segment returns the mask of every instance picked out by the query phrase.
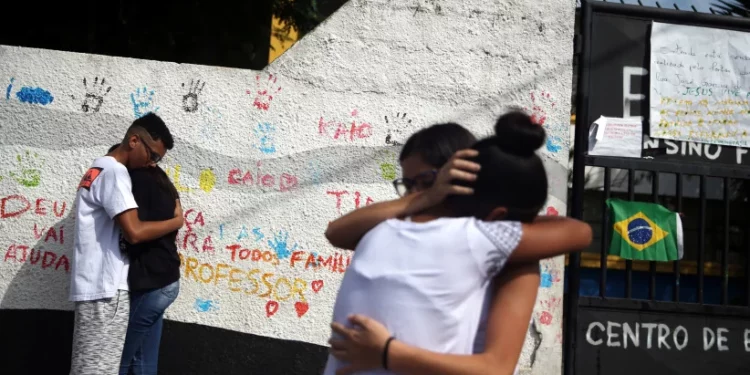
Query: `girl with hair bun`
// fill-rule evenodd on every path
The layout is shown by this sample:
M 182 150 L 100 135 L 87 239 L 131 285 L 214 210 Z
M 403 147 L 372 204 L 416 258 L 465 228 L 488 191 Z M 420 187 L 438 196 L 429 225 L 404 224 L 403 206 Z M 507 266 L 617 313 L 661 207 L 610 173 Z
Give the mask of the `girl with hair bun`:
M 547 199 L 547 177 L 542 161 L 535 152 L 545 141 L 544 129 L 519 110 L 501 115 L 495 125 L 495 135 L 476 142 L 471 148 L 459 151 L 440 168 L 431 186 L 410 193 L 397 200 L 379 203 L 356 210 L 330 224 L 326 236 L 333 245 L 356 250 L 342 283 L 334 306 L 330 355 L 324 374 L 510 374 L 514 372 L 531 318 L 539 284 L 539 260 L 583 249 L 591 243 L 592 233 L 588 224 L 568 217 L 537 217 Z M 486 340 L 481 351 L 475 349 L 484 319 L 487 324 Z M 487 317 L 482 317 L 483 303 L 491 300 Z M 402 167 L 419 161 L 401 159 Z

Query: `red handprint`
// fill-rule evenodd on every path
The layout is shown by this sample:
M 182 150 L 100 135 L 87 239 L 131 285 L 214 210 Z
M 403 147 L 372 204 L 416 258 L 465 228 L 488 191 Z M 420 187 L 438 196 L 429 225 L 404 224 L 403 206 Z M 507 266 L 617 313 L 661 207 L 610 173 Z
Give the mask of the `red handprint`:
M 537 95 L 533 92 L 530 93 L 532 103 L 531 112 L 531 120 L 540 125 L 544 125 L 547 119 L 548 111 L 550 111 L 554 108 L 556 104 L 553 100 L 550 93 L 545 91 L 543 91 Z M 528 107 L 524 108 L 529 111 Z
M 262 80 L 260 75 L 256 75 L 256 95 L 253 104 L 256 108 L 266 111 L 269 109 L 271 102 L 276 94 L 280 92 L 282 88 L 276 86 L 277 77 L 270 73 L 267 80 Z M 246 91 L 247 95 L 252 95 L 251 89 Z

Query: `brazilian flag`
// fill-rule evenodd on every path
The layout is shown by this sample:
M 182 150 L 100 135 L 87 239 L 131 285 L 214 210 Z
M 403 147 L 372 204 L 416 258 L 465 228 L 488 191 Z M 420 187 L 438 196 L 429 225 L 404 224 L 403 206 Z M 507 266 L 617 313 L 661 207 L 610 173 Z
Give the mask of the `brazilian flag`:
M 666 261 L 677 260 L 683 258 L 683 234 L 681 220 L 679 214 L 673 212 L 658 204 L 652 203 L 626 201 L 618 199 L 608 199 L 606 202 L 613 220 L 613 230 L 609 253 L 631 260 Z

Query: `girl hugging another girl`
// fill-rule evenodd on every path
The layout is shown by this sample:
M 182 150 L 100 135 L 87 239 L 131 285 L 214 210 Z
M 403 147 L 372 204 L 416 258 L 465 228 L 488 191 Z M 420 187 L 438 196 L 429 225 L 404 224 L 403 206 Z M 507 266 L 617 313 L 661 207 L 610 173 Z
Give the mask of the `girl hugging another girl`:
M 330 224 L 325 236 L 336 247 L 357 250 L 342 282 L 334 307 L 330 356 L 323 374 L 513 374 L 518 360 L 536 299 L 539 282 L 539 260 L 583 249 L 591 243 L 591 227 L 577 220 L 561 217 L 538 217 L 547 199 L 547 177 L 542 161 L 535 152 L 545 141 L 544 129 L 519 110 L 500 116 L 495 126 L 495 135 L 477 142 L 465 128 L 455 124 L 436 125 L 416 133 L 406 142 L 400 157 L 404 177 L 394 183 L 402 198 L 375 204 L 354 211 Z

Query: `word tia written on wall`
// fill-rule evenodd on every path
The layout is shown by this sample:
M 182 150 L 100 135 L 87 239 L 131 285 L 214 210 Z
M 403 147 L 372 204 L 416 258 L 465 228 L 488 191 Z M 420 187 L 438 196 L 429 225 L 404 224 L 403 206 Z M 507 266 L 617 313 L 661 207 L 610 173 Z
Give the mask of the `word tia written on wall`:
M 750 147 L 750 33 L 690 26 L 659 23 L 655 22 L 652 29 L 651 41 L 650 118 L 650 137 L 743 147 Z

